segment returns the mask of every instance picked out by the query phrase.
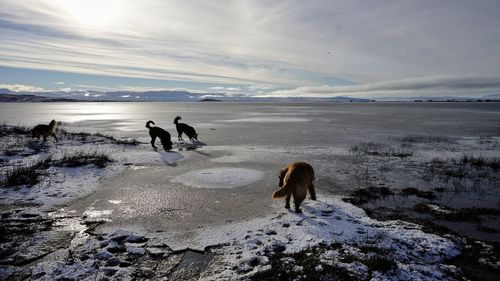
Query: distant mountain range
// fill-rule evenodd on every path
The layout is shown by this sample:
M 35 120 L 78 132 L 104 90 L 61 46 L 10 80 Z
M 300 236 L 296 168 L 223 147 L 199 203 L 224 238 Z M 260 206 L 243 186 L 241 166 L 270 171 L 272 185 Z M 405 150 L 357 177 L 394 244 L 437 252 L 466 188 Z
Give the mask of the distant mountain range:
M 102 101 L 138 102 L 169 101 L 253 101 L 278 100 L 310 100 L 310 98 L 292 98 L 288 99 L 280 98 L 259 98 L 248 96 L 230 96 L 219 93 L 196 93 L 185 91 L 147 91 L 143 92 L 121 91 L 102 92 L 96 91 L 83 91 L 61 92 L 56 91 L 52 92 L 47 91 L 41 92 L 13 92 L 7 89 L 0 89 L 0 102 L 66 102 L 89 101 Z M 322 98 L 321 100 L 344 102 L 368 102 L 372 100 L 368 99 L 345 97 L 335 97 L 333 98 Z
M 0 93 L 0 102 L 74 102 L 78 101 L 74 99 L 58 98 L 53 98 L 28 94 L 12 94 Z
M 182 101 L 200 101 L 204 102 L 215 101 L 273 101 L 286 100 L 305 101 L 307 100 L 341 102 L 370 102 L 376 100 L 363 98 L 343 97 L 341 96 L 329 98 L 307 98 L 303 97 L 287 98 L 268 98 L 245 96 L 231 96 L 220 93 L 197 93 L 185 91 L 146 91 L 142 92 L 124 91 L 112 91 L 108 92 L 90 91 L 73 91 L 69 92 L 55 91 L 33 92 L 14 92 L 7 89 L 0 89 L 0 102 L 78 102 L 87 101 L 104 102 L 108 101 L 131 102 Z M 405 97 L 391 97 L 377 98 L 376 101 L 417 101 L 421 102 L 432 101 L 453 101 L 457 102 L 476 101 L 500 101 L 500 94 L 489 94 L 480 98 L 437 96 Z

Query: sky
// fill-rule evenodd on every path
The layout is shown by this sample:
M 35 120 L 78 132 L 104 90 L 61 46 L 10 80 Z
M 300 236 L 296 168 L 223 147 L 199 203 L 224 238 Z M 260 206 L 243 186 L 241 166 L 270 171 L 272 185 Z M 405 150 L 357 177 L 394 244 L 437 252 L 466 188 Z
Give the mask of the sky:
M 265 0 L 229 1 L 177 1 L 155 0 L 132 1 L 108 0 L 0 0 L 0 88 L 26 92 L 87 90 L 104 91 L 186 90 L 194 92 L 263 97 L 325 97 L 344 96 L 378 98 L 386 97 L 449 96 L 476 97 L 500 93 L 500 0 L 463 1 L 459 0 L 329 1 L 269 1 Z

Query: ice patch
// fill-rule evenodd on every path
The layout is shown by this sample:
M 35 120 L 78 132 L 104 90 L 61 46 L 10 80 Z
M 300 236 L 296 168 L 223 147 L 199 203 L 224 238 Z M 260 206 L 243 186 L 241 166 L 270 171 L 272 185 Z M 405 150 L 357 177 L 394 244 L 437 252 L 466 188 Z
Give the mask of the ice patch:
M 84 212 L 84 216 L 86 216 L 89 218 L 100 218 L 104 216 L 108 216 L 114 211 L 110 210 L 96 210 L 92 207 L 90 208 Z
M 174 182 L 181 183 L 188 186 L 199 188 L 232 188 L 246 186 L 258 181 L 262 179 L 264 173 L 256 170 L 240 168 L 232 168 L 229 167 L 225 168 L 216 168 L 192 171 L 176 177 L 171 181 Z

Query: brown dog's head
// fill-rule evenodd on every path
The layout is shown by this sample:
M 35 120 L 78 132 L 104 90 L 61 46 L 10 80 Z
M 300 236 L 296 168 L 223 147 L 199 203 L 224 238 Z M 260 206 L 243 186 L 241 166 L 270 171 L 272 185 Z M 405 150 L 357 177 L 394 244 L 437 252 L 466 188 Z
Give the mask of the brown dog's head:
M 284 183 L 283 182 L 286 174 L 288 170 L 288 165 L 287 167 L 283 167 L 278 173 L 279 179 L 279 187 L 282 187 Z

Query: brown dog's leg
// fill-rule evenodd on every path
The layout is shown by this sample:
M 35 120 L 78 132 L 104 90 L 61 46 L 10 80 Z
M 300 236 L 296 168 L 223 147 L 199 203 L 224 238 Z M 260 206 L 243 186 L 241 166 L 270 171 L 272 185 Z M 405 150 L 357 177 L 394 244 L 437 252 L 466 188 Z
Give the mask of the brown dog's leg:
M 298 213 L 302 213 L 302 210 L 300 209 L 300 205 L 305 198 L 305 194 L 304 196 L 301 196 L 302 194 L 299 195 L 298 193 L 294 192 L 294 198 L 295 212 Z
M 289 196 L 286 196 L 286 203 L 285 207 L 286 209 L 290 209 L 290 201 L 291 195 L 287 195 Z
M 309 192 L 310 196 L 311 201 L 312 200 L 316 200 L 316 196 L 314 186 L 314 185 L 311 181 L 311 183 L 308 187 Z

